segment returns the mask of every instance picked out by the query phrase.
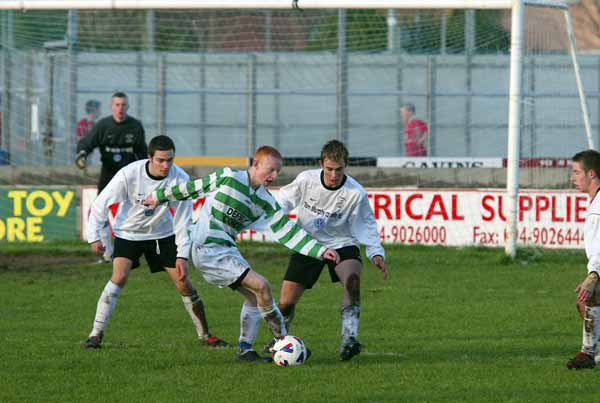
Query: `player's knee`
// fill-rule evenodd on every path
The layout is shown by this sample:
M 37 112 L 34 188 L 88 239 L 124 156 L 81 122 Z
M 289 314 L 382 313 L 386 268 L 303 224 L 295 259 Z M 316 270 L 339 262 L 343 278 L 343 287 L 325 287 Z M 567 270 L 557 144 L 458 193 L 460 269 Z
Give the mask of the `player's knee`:
M 358 273 L 351 273 L 348 277 L 345 283 L 345 287 L 351 303 L 357 303 L 360 299 L 360 277 Z
M 262 281 L 258 282 L 255 291 L 258 295 L 260 295 L 264 298 L 272 296 L 271 295 L 271 288 L 269 283 L 267 280 L 263 279 Z
M 112 282 L 120 287 L 124 287 L 127 281 L 128 277 L 128 273 L 113 273 L 111 280 Z
M 265 281 L 263 285 L 261 287 L 261 294 L 264 296 L 268 297 L 272 297 L 272 292 L 270 284 L 266 281 Z
M 348 277 L 345 283 L 345 287 L 349 290 L 358 289 L 360 289 L 360 277 L 358 273 L 351 273 Z

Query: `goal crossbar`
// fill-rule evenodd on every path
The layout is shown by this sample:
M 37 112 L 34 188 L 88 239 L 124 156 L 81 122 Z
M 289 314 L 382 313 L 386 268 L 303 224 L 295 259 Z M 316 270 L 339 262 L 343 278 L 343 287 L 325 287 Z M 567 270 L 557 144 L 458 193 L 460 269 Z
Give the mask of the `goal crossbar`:
M 307 9 L 407 9 L 512 9 L 513 0 L 215 0 L 84 0 L 1 0 L 0 9 L 7 10 L 16 10 L 87 9 L 233 9 L 290 9 L 294 8 Z

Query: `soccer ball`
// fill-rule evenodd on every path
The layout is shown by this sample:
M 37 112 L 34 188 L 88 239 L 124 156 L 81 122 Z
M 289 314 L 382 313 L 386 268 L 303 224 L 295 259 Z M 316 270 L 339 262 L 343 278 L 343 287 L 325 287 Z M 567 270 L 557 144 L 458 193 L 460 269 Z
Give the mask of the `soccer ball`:
M 294 366 L 303 364 L 306 359 L 307 352 L 304 344 L 302 340 L 295 336 L 287 335 L 279 338 L 272 347 L 272 354 L 274 363 L 279 366 Z

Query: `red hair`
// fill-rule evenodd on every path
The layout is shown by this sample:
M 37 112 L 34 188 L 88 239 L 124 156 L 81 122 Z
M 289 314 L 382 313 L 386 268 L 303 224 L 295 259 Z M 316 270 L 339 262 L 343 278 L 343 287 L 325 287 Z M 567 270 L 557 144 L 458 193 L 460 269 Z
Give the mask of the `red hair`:
M 257 149 L 254 155 L 254 160 L 259 160 L 267 156 L 271 156 L 278 159 L 283 160 L 283 158 L 280 152 L 275 148 L 267 145 L 263 145 Z

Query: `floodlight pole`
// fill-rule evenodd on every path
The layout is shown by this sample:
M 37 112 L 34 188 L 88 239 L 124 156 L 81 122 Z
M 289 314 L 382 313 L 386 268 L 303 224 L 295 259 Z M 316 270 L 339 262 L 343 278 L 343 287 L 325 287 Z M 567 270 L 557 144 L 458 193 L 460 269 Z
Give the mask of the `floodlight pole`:
M 519 174 L 520 144 L 520 137 L 522 78 L 522 65 L 524 21 L 524 0 L 513 0 L 511 36 L 509 107 L 508 132 L 507 169 L 507 202 L 508 209 L 505 242 L 505 253 L 512 258 L 516 257 L 516 245 L 517 241 Z

